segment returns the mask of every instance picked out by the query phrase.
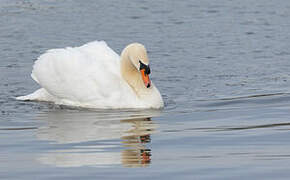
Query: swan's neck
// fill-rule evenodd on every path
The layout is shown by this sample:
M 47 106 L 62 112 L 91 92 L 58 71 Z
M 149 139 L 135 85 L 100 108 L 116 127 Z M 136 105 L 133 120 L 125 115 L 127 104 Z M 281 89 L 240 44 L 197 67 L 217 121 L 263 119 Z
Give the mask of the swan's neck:
M 132 63 L 130 60 L 128 55 L 126 51 L 123 51 L 121 55 L 121 66 L 120 64 L 121 70 L 121 74 L 123 78 L 135 92 L 139 97 L 143 95 L 145 93 L 151 88 L 146 88 L 144 84 L 142 79 L 141 74 Z

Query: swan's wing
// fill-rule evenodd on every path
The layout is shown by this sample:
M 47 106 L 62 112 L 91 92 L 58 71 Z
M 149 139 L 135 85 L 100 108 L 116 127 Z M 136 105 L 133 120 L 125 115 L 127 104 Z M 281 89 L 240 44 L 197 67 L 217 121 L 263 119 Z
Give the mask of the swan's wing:
M 120 96 L 122 86 L 124 86 L 120 73 L 120 57 L 110 48 L 107 45 L 104 41 L 96 41 L 84 45 L 80 47 L 60 49 L 55 49 L 49 50 L 38 58 L 33 67 L 32 78 L 37 82 L 52 95 L 58 99 L 82 103 L 87 103 L 97 101 L 105 101 L 107 102 Z

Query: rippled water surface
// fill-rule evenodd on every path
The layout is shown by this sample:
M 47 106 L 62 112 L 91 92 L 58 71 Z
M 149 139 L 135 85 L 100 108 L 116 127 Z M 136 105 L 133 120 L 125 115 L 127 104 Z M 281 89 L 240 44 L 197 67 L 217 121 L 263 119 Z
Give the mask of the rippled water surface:
M 0 143 L 0 179 L 128 179 L 132 178 L 145 179 L 151 178 L 160 179 L 289 179 L 290 175 L 290 110 L 290 1 L 284 0 L 272 1 L 268 0 L 242 1 L 229 0 L 213 1 L 125 1 L 29 0 L 0 0 Z M 30 77 L 32 66 L 36 58 L 47 49 L 81 45 L 92 40 L 104 40 L 119 54 L 123 47 L 131 42 L 140 42 L 146 45 L 151 60 L 152 78 L 160 90 L 166 104 L 165 110 L 159 111 L 141 111 L 133 110 L 111 111 L 77 109 L 44 103 L 14 101 L 15 96 L 24 95 L 36 90 L 38 86 Z

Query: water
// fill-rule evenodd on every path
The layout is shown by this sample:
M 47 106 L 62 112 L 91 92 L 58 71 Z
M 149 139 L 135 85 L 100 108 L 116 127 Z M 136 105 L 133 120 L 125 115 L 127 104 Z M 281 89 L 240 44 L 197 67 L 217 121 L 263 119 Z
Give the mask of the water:
M 290 145 L 289 141 L 290 133 L 289 109 L 290 105 L 290 20 L 290 2 L 285 0 L 232 1 L 228 0 L 214 1 L 122 1 L 30 0 L 0 0 L 0 108 L 0 179 L 127 179 L 131 178 L 146 179 L 150 178 L 163 179 L 289 179 Z M 47 49 L 81 45 L 92 40 L 105 40 L 111 48 L 120 53 L 123 47 L 131 42 L 140 42 L 146 45 L 151 60 L 152 78 L 160 90 L 166 104 L 164 111 L 109 111 L 77 109 L 44 103 L 15 101 L 13 97 L 28 94 L 39 87 L 29 76 L 34 60 Z

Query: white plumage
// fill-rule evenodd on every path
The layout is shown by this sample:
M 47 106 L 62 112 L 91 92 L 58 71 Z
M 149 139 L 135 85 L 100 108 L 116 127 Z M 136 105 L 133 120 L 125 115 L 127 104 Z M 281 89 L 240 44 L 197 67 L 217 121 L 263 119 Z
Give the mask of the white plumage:
M 120 65 L 121 63 L 120 56 L 113 51 L 104 41 L 94 41 L 86 44 L 82 46 L 73 48 L 69 47 L 64 49 L 52 49 L 41 55 L 34 64 L 31 76 L 42 88 L 29 95 L 18 97 L 18 100 L 50 101 L 59 104 L 92 108 L 109 108 L 113 109 L 128 108 L 159 108 L 163 107 L 163 102 L 159 92 L 153 83 L 151 88 L 132 87 L 122 76 Z M 141 76 L 140 74 L 136 74 L 136 83 Z M 126 61 L 131 58 L 121 57 L 121 60 Z

